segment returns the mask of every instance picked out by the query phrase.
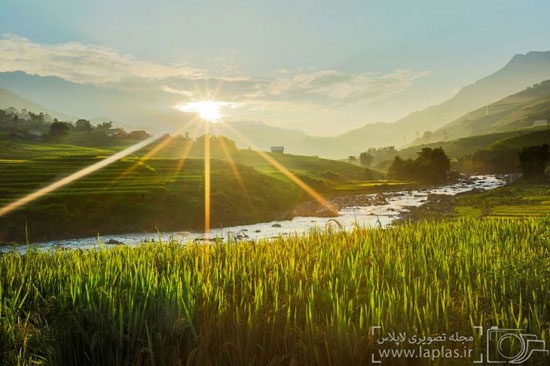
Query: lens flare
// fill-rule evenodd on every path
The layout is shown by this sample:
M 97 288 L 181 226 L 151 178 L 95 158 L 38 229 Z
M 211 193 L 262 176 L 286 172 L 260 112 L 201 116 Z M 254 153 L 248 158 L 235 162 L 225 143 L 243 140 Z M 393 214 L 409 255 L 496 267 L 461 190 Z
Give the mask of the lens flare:
M 233 106 L 233 103 L 217 101 L 194 101 L 186 104 L 180 105 L 176 107 L 179 111 L 190 113 L 195 113 L 199 115 L 204 120 L 209 122 L 216 123 L 220 121 L 223 116 L 220 109 L 223 107 Z
M 204 138 L 204 229 L 205 235 L 208 235 L 210 231 L 210 187 L 210 180 L 211 176 L 210 171 L 210 133 L 209 128 L 207 123 L 206 126 L 206 132 Z
M 275 159 L 272 156 L 265 152 L 260 150 L 253 142 L 248 139 L 235 129 L 227 124 L 222 125 L 229 130 L 235 135 L 240 138 L 240 140 L 252 147 L 257 154 L 277 169 L 319 203 L 334 215 L 338 215 L 338 210 L 327 200 L 320 194 L 304 182 Z
M 151 158 L 174 142 L 176 138 L 187 126 L 182 126 L 172 135 L 165 134 L 166 138 L 161 141 L 131 166 L 112 181 L 108 187 L 110 187 L 120 180 L 134 171 L 142 164 Z
M 232 171 L 234 176 L 243 192 L 248 193 L 248 192 L 243 179 L 242 176 L 239 171 L 236 163 L 231 154 L 231 152 L 228 147 L 223 138 L 218 138 L 216 140 L 222 149 L 222 150 L 227 161 Z

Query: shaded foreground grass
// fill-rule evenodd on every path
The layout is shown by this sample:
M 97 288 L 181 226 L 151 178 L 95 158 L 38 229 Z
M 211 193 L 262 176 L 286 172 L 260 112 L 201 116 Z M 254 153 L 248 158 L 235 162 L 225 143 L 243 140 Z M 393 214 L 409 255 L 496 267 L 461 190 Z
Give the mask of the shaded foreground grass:
M 159 365 L 194 364 L 330 364 L 335 365 L 368 364 L 375 341 L 369 335 L 369 326 L 382 325 L 384 330 L 408 331 L 426 334 L 459 332 L 471 334 L 473 325 L 523 328 L 549 341 L 550 332 L 550 232 L 545 222 L 533 220 L 461 220 L 447 222 L 410 224 L 386 229 L 358 229 L 349 233 L 335 232 L 313 233 L 306 237 L 283 238 L 270 242 L 207 245 L 170 243 L 85 251 L 33 252 L 25 256 L 12 253 L 0 257 L 0 324 L 1 354 L 8 362 L 76 365 L 154 364 Z

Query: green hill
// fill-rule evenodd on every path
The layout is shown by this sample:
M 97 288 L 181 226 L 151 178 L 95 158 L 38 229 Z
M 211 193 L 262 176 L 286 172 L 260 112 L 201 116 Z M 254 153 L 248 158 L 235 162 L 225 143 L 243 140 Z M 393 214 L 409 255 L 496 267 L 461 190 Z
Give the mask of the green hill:
M 550 144 L 550 129 L 542 129 L 544 130 L 530 131 L 520 131 L 523 132 L 497 141 L 488 146 L 487 150 L 503 150 L 508 149 L 518 151 L 524 147 L 536 145 Z
M 113 233 L 142 232 L 201 229 L 203 224 L 204 190 L 204 161 L 197 159 L 187 160 L 183 169 L 179 169 L 179 161 L 175 159 L 154 159 L 140 165 L 136 158 L 127 158 L 81 179 L 5 216 L 0 218 L 0 242 L 25 242 L 25 232 L 27 228 L 31 241 L 38 241 Z M 276 178 L 252 168 L 239 164 L 236 168 L 245 183 L 243 188 L 228 162 L 212 160 L 211 214 L 212 226 L 220 226 L 278 219 L 296 204 L 306 198 L 299 188 L 287 181 Z M 65 156 L 22 160 L 0 160 L 0 207 L 43 186 L 99 161 L 99 156 Z
M 518 150 L 524 147 L 534 145 L 540 145 L 546 143 L 550 143 L 550 129 L 543 127 L 537 128 L 527 128 L 519 129 L 503 132 L 491 133 L 457 139 L 449 141 L 443 141 L 432 143 L 415 145 L 401 150 L 399 150 L 399 156 L 409 158 L 416 156 L 416 153 L 424 147 L 428 147 L 433 148 L 438 147 L 442 147 L 450 158 L 460 158 L 467 155 L 472 154 L 480 150 L 506 150 L 504 149 Z
M 421 149 L 425 147 L 433 148 L 441 146 L 453 162 L 453 169 L 470 174 L 482 174 L 515 173 L 519 172 L 519 165 L 518 152 L 525 147 L 537 145 L 550 144 L 550 129 L 546 127 L 538 127 L 536 128 L 523 128 L 505 132 L 493 133 L 428 144 L 417 145 L 399 151 L 398 155 L 403 158 L 414 158 Z
M 182 147 L 172 146 L 170 150 L 144 159 L 144 155 L 159 145 L 153 145 L 135 155 L 129 156 L 103 169 L 60 189 L 37 201 L 0 219 L 0 241 L 25 241 L 26 226 L 33 242 L 59 238 L 142 231 L 146 232 L 202 229 L 204 200 L 204 161 L 199 149 L 182 164 L 181 154 L 168 158 L 162 155 L 175 154 Z M 233 167 L 218 154 L 212 158 L 212 226 L 225 226 L 284 218 L 297 203 L 311 199 L 284 175 L 254 152 L 237 150 L 232 154 L 237 164 Z M 121 148 L 94 148 L 44 142 L 13 140 L 5 136 L 0 139 L 3 148 L 0 152 L 0 207 L 35 190 L 103 159 Z M 273 158 L 323 195 L 379 189 L 387 182 L 365 182 L 383 177 L 381 173 L 347 163 L 311 157 L 272 153 Z M 235 176 L 235 169 L 242 178 Z
M 453 139 L 490 133 L 501 132 L 530 127 L 538 120 L 544 127 L 544 121 L 550 120 L 550 79 L 535 85 L 520 92 L 507 97 L 466 114 L 450 123 L 435 131 L 431 135 L 425 136 L 417 141 L 417 143 L 424 143 L 436 140 Z

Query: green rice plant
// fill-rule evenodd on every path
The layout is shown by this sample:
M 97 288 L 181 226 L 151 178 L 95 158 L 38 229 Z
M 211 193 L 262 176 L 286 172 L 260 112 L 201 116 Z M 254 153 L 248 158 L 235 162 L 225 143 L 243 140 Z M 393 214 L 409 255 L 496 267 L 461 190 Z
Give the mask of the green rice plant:
M 550 214 L 550 205 L 510 205 L 508 206 L 497 206 L 491 211 L 490 215 L 498 217 L 501 216 L 513 217 L 532 216 L 546 216 Z
M 533 219 L 499 220 L 456 219 L 452 221 L 409 224 L 380 229 L 356 229 L 347 233 L 330 229 L 268 241 L 202 244 L 176 242 L 110 247 L 103 245 L 94 250 L 58 250 L 50 252 L 32 251 L 25 255 L 9 253 L 0 257 L 0 351 L 6 361 L 22 364 L 89 365 L 216 365 L 317 364 L 336 365 L 369 364 L 375 341 L 369 332 L 370 326 L 379 325 L 386 331 L 392 330 L 432 334 L 455 332 L 471 334 L 475 325 L 524 328 L 548 341 L 550 336 L 550 233 L 547 222 Z

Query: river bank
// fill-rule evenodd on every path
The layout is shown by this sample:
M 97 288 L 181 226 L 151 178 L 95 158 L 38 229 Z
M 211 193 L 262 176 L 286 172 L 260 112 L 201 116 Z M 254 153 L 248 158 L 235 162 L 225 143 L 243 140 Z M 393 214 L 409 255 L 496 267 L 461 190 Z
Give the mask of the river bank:
M 33 244 L 32 247 L 43 250 L 55 248 L 75 249 L 79 248 L 84 249 L 94 248 L 99 244 L 124 245 L 138 245 L 142 243 L 175 240 L 181 242 L 212 240 L 250 240 L 269 239 L 294 235 L 306 234 L 312 230 L 321 229 L 331 226 L 347 230 L 357 226 L 374 227 L 378 226 L 384 227 L 398 220 L 402 214 L 427 203 L 431 195 L 446 195 L 451 196 L 476 189 L 485 190 L 496 188 L 506 184 L 506 180 L 502 177 L 492 176 L 473 176 L 449 185 L 424 189 L 412 189 L 380 193 L 335 197 L 330 200 L 338 209 L 338 217 L 320 215 L 311 217 L 304 209 L 303 215 L 294 216 L 290 219 L 256 223 L 218 228 L 212 230 L 208 236 L 200 232 L 178 231 L 167 232 L 133 233 L 107 235 L 100 238 L 96 237 L 90 237 L 50 241 Z M 0 245 L 0 251 L 16 250 L 23 253 L 27 250 L 27 246 Z
M 483 188 L 476 187 L 466 192 L 461 192 L 454 195 L 438 194 L 430 194 L 427 196 L 427 200 L 422 206 L 412 206 L 408 208 L 408 210 L 402 212 L 396 222 L 397 223 L 411 222 L 425 220 L 439 220 L 448 218 L 456 215 L 455 209 L 458 201 L 463 197 L 476 195 L 486 191 L 487 190 Z M 517 180 L 520 176 L 512 174 L 506 175 L 499 175 L 498 178 L 503 180 L 507 186 Z

